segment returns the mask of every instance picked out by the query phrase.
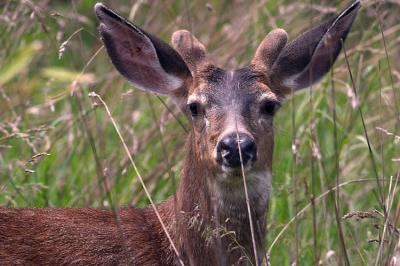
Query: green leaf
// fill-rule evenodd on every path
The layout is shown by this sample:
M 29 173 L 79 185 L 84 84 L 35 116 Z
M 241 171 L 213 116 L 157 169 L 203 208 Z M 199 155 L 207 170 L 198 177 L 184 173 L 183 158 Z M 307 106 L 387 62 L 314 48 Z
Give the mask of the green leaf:
M 14 54 L 9 57 L 7 62 L 0 68 L 0 85 L 4 85 L 27 68 L 30 63 L 36 52 L 42 48 L 42 44 L 39 42 L 34 42 L 26 46 L 25 46 L 20 49 Z
M 95 75 L 91 73 L 81 73 L 64 68 L 56 67 L 52 67 L 50 68 L 46 68 L 42 69 L 41 73 L 43 77 L 54 79 L 58 81 L 63 82 L 70 83 L 75 81 L 79 83 L 86 84 L 93 82 L 94 82 L 95 78 Z

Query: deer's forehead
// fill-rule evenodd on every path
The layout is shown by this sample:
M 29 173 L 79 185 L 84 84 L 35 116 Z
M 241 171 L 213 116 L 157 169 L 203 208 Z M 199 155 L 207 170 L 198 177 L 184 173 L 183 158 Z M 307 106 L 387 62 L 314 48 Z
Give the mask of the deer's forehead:
M 265 98 L 269 98 L 275 100 L 278 98 L 265 83 L 264 76 L 248 68 L 244 68 L 235 70 L 225 70 L 211 66 L 210 68 L 201 73 L 196 78 L 195 86 L 193 86 L 189 94 L 188 102 L 192 102 L 196 101 L 204 104 L 221 105 L 230 105 L 232 102 L 238 105 L 245 104 L 250 104 Z

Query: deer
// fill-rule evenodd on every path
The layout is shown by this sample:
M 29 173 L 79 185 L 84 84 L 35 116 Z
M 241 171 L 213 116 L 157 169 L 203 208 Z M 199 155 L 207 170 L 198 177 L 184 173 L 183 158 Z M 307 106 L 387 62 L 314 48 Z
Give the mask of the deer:
M 125 19 L 101 3 L 94 5 L 95 13 L 100 22 L 99 31 L 107 53 L 117 71 L 137 88 L 150 92 L 170 97 L 188 119 L 191 126 L 184 149 L 185 155 L 179 183 L 175 195 L 151 208 L 120 207 L 116 212 L 106 209 L 84 208 L 0 208 L 0 264 L 6 265 L 260 265 L 265 259 L 266 216 L 272 184 L 272 160 L 274 144 L 273 118 L 287 95 L 315 84 L 331 69 L 340 52 L 361 5 L 357 0 L 336 16 L 288 41 L 288 35 L 284 29 L 275 29 L 268 33 L 256 50 L 253 58 L 247 66 L 231 70 L 217 67 L 208 55 L 205 46 L 186 29 L 173 32 L 171 46 Z

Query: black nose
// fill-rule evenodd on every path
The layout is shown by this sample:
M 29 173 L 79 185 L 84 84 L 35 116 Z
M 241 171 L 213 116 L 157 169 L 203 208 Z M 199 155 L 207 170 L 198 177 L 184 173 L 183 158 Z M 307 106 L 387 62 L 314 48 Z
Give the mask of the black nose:
M 239 134 L 239 139 L 236 133 L 227 136 L 222 139 L 218 144 L 217 149 L 218 162 L 222 165 L 233 168 L 239 167 L 241 166 L 241 162 L 238 143 L 239 142 L 243 165 L 244 167 L 251 160 L 256 161 L 257 149 L 256 145 L 253 139 L 246 134 Z

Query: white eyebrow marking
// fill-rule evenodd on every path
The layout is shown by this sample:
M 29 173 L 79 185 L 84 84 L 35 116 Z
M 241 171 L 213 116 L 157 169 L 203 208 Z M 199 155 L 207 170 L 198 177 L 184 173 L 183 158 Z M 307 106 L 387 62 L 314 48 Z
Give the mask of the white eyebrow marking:
M 270 92 L 266 92 L 264 93 L 259 97 L 259 101 L 261 102 L 265 99 L 277 100 L 277 101 L 279 100 L 277 96 L 274 93 Z
M 206 104 L 206 96 L 203 94 L 193 94 L 188 97 L 187 104 L 194 103 L 194 102 L 198 102 L 202 104 Z

